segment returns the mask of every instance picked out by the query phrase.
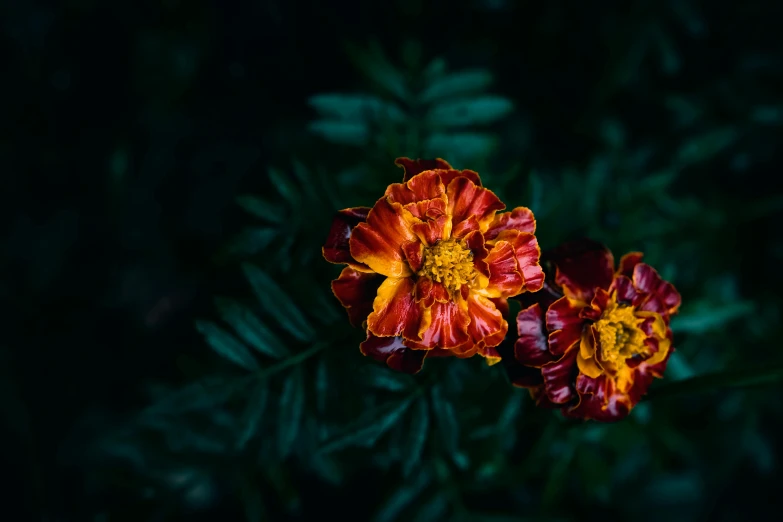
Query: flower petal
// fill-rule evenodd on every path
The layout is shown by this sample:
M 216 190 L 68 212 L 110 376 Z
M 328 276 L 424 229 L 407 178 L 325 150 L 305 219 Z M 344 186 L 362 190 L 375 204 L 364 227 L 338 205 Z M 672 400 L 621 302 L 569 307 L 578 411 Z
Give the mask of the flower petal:
M 322 248 L 322 252 L 325 259 L 329 262 L 339 264 L 344 263 L 349 264 L 355 268 L 370 271 L 369 267 L 361 263 L 356 262 L 351 254 L 350 250 L 349 241 L 352 234 L 352 230 L 360 223 L 365 222 L 370 209 L 369 207 L 355 207 L 341 210 L 335 215 L 325 244 Z
M 424 307 L 429 308 L 436 302 L 446 303 L 451 299 L 448 291 L 442 283 L 436 282 L 429 278 L 430 277 L 422 276 L 416 282 L 415 299 L 421 302 Z
M 562 245 L 545 256 L 554 263 L 556 267 L 555 282 L 563 287 L 565 295 L 584 302 L 590 302 L 594 294 L 596 288 L 609 289 L 614 277 L 614 263 L 613 256 L 610 250 L 601 244 L 590 240 L 581 240 Z
M 402 336 L 408 339 L 418 339 L 419 326 L 422 319 L 421 308 L 414 298 L 414 282 L 409 278 L 386 278 L 379 287 L 373 303 L 373 311 L 368 317 L 367 327 L 370 332 L 379 337 Z
M 424 262 L 424 244 L 420 241 L 411 241 L 403 245 L 403 252 L 406 260 L 411 269 L 414 273 L 420 271 Z
M 518 270 L 524 279 L 524 290 L 530 292 L 537 292 L 544 286 L 545 275 L 540 264 L 541 252 L 536 236 L 531 233 L 512 230 L 507 230 L 498 235 L 496 241 L 508 241 L 514 248 Z
M 517 327 L 519 336 L 514 347 L 514 355 L 517 361 L 526 366 L 540 367 L 555 360 L 548 348 L 543 312 L 539 304 L 535 304 L 525 309 L 521 310 L 517 316 Z
M 634 266 L 633 275 L 633 284 L 638 293 L 648 294 L 643 303 L 639 305 L 640 309 L 669 315 L 676 313 L 681 301 L 680 295 L 671 283 L 664 281 L 655 269 L 645 263 L 640 263 Z
M 421 339 L 415 343 L 426 348 L 442 348 L 454 350 L 456 354 L 473 345 L 467 330 L 470 320 L 465 306 L 460 306 L 455 301 L 441 302 L 435 301 L 431 307 L 424 310 L 424 314 L 428 316 L 429 321 L 429 328 L 422 333 Z
M 347 311 L 351 324 L 356 327 L 361 326 L 373 309 L 373 303 L 379 287 L 384 280 L 383 276 L 373 273 L 362 272 L 346 266 L 342 271 L 338 279 L 332 282 L 331 286 L 334 294 Z
M 548 340 L 550 352 L 554 355 L 559 356 L 565 353 L 581 339 L 581 335 L 584 322 L 580 317 L 581 306 L 572 302 L 566 297 L 562 297 L 553 303 L 546 312 L 546 322 L 547 330 L 550 332 Z
M 577 406 L 564 411 L 564 415 L 572 418 L 591 419 L 602 422 L 611 422 L 621 420 L 629 414 L 632 407 L 627 396 L 616 392 L 613 381 L 606 374 L 594 379 L 580 374 L 576 380 L 576 388 L 581 400 Z
M 429 170 L 429 169 L 409 178 L 402 183 L 396 183 L 389 185 L 385 193 L 391 201 L 400 203 L 404 206 L 413 203 L 436 200 L 445 194 L 445 186 L 442 182 L 437 170 Z
M 416 175 L 427 170 L 444 169 L 450 170 L 454 168 L 441 158 L 431 159 L 418 159 L 414 160 L 406 157 L 402 157 L 395 160 L 395 165 L 396 165 L 404 169 L 403 183 L 407 181 Z
M 482 295 L 495 298 L 500 297 L 512 297 L 521 293 L 524 287 L 524 279 L 522 275 L 518 270 L 518 264 L 513 246 L 509 243 L 505 241 L 499 241 L 492 247 L 484 261 L 489 272 L 489 279 L 488 286 L 481 290 Z
M 470 321 L 468 328 L 468 332 L 472 338 L 474 343 L 480 346 L 479 353 L 486 356 L 481 348 L 486 347 L 494 347 L 500 344 L 504 339 L 508 330 L 508 324 L 499 310 L 495 307 L 494 303 L 485 297 L 471 293 L 467 300 L 467 310 Z M 492 353 L 497 353 L 493 349 Z
M 420 241 L 428 245 L 433 245 L 440 240 L 446 239 L 450 236 L 451 218 L 445 214 L 433 219 L 428 219 L 412 224 L 411 228 Z
M 536 222 L 532 211 L 525 207 L 516 207 L 510 212 L 501 213 L 496 215 L 485 234 L 486 239 L 494 239 L 502 232 L 506 230 L 516 230 L 522 232 L 534 233 L 536 228 Z
M 475 216 L 482 231 L 486 231 L 493 220 L 497 211 L 505 208 L 505 206 L 494 193 L 487 189 L 481 187 L 469 178 L 460 176 L 455 178 L 448 183 L 446 191 L 448 198 L 448 213 L 453 216 L 454 227 L 471 216 Z
M 616 292 L 616 299 L 623 304 L 629 304 L 635 302 L 639 295 L 634 286 L 632 281 L 628 276 L 620 275 L 615 278 L 613 284 L 613 288 Z
M 635 266 L 640 263 L 643 258 L 643 253 L 639 252 L 631 252 L 622 256 L 618 265 L 617 274 L 626 276 L 630 278 L 632 276 L 633 272 Z
M 406 373 L 414 374 L 421 370 L 427 352 L 423 351 L 412 350 L 405 345 L 403 339 L 399 337 L 378 337 L 368 332 L 368 338 L 360 344 L 360 350 L 363 354 L 372 358 L 378 361 L 386 363 L 392 369 Z
M 603 369 L 597 364 L 595 357 L 595 342 L 594 333 L 592 328 L 588 328 L 583 332 L 580 343 L 579 353 L 577 357 L 577 365 L 581 373 L 592 378 L 597 378 L 603 373 Z
M 402 207 L 397 203 L 392 203 L 381 197 L 368 214 L 367 221 L 356 226 L 350 238 L 350 253 L 356 261 L 367 264 L 372 270 L 388 277 L 405 277 L 412 274 L 402 251 L 402 245 L 418 239 L 402 215 Z
M 545 364 L 541 369 L 544 382 L 544 387 L 547 397 L 552 403 L 559 404 L 563 404 L 577 398 L 576 390 L 574 388 L 574 380 L 577 376 L 578 370 L 576 363 L 576 358 L 579 350 L 574 346 L 558 360 Z

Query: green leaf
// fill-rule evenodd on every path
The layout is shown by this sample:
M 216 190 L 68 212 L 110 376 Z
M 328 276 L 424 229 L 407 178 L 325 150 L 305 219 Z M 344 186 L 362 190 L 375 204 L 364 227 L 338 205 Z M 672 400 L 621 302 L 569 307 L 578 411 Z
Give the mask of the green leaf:
M 468 161 L 483 158 L 488 156 L 496 149 L 498 141 L 496 137 L 492 135 L 481 133 L 461 132 L 463 133 L 435 133 L 429 136 L 425 143 L 426 156 L 439 156 L 451 158 L 455 157 L 461 161 Z
M 252 391 L 246 405 L 240 424 L 240 435 L 236 442 L 235 448 L 241 451 L 256 434 L 261 420 L 266 410 L 269 392 L 267 379 L 260 379 Z
M 219 260 L 245 257 L 255 255 L 270 245 L 278 235 L 278 231 L 272 228 L 248 227 L 243 230 L 233 238 L 230 241 L 221 251 L 217 256 Z
M 415 381 L 410 375 L 392 370 L 385 366 L 369 363 L 362 369 L 360 374 L 363 381 L 368 385 L 372 387 L 393 392 L 398 392 L 411 389 L 415 385 Z
M 292 299 L 270 276 L 254 265 L 247 263 L 243 263 L 242 268 L 255 294 L 264 310 L 278 322 L 282 328 L 301 341 L 307 342 L 314 338 L 315 332 Z
M 430 426 L 430 415 L 426 400 L 420 399 L 413 404 L 408 432 L 408 438 L 406 447 L 402 456 L 402 470 L 405 477 L 410 476 L 414 469 L 421 465 L 424 449 L 429 436 Z
M 674 332 L 681 333 L 701 334 L 713 330 L 725 328 L 728 323 L 754 312 L 755 306 L 753 302 L 745 301 L 742 301 L 717 307 L 703 306 L 693 310 L 692 312 L 685 311 L 679 315 L 672 318 L 671 327 Z
M 221 356 L 245 369 L 252 371 L 257 371 L 259 367 L 256 361 L 252 356 L 246 346 L 230 334 L 211 321 L 201 320 L 196 320 L 196 329 L 204 336 L 211 348 Z
M 461 468 L 464 464 L 464 456 L 460 455 L 459 447 L 460 425 L 457 418 L 455 409 L 453 404 L 445 398 L 441 385 L 437 385 L 432 388 L 431 394 L 432 408 L 438 428 L 439 432 L 438 438 L 445 451 L 454 461 Z
M 364 94 L 319 94 L 308 99 L 308 103 L 325 119 L 334 119 L 357 123 L 371 122 L 383 119 L 395 122 L 401 122 L 405 120 L 405 115 L 397 105 L 385 101 L 377 97 Z
M 269 168 L 268 171 L 269 180 L 286 202 L 292 207 L 297 208 L 300 202 L 300 198 L 299 191 L 289 176 L 274 168 Z
M 391 522 L 398 520 L 403 511 L 415 500 L 432 481 L 432 475 L 423 470 L 411 481 L 407 481 L 388 498 L 383 504 L 374 518 L 372 522 Z
M 281 340 L 265 325 L 258 319 L 252 311 L 240 303 L 232 299 L 224 297 L 216 297 L 215 302 L 219 314 L 224 321 L 231 326 L 244 341 L 261 353 L 276 359 L 287 357 L 290 353 Z
M 380 88 L 385 90 L 399 99 L 407 101 L 410 97 L 403 74 L 389 62 L 378 42 L 373 42 L 366 50 L 351 44 L 346 44 L 346 51 L 356 67 Z
M 466 70 L 449 74 L 434 81 L 422 92 L 419 98 L 420 102 L 425 103 L 431 103 L 437 100 L 457 95 L 463 95 L 481 91 L 492 85 L 493 81 L 493 76 L 489 71 L 478 69 L 480 70 Z
M 504 97 L 492 95 L 486 95 L 480 97 L 465 99 L 446 101 L 432 107 L 427 116 L 427 121 L 436 128 L 449 127 L 458 127 L 475 125 L 490 124 L 507 116 L 513 112 L 514 106 L 512 101 Z
M 299 434 L 303 415 L 305 399 L 305 386 L 302 366 L 298 365 L 292 370 L 283 387 L 280 400 L 280 414 L 277 429 L 277 447 L 280 460 L 284 459 L 290 454 Z
M 733 127 L 727 126 L 707 132 L 688 141 L 679 149 L 676 155 L 676 160 L 681 164 L 686 165 L 708 161 L 734 143 L 739 137 L 739 133 L 737 129 Z
M 320 120 L 308 123 L 308 130 L 317 135 L 330 142 L 341 145 L 356 146 L 366 146 L 369 142 L 369 129 L 366 124 L 361 123 L 331 120 Z
M 328 453 L 351 447 L 372 447 L 382 435 L 386 433 L 402 416 L 407 410 L 411 403 L 411 397 L 400 401 L 390 402 L 364 413 L 355 421 L 351 423 L 329 439 L 321 448 L 321 452 Z
M 567 443 L 561 450 L 554 464 L 550 469 L 548 478 L 546 482 L 542 496 L 542 503 L 545 507 L 549 508 L 553 507 L 563 491 L 565 484 L 569 477 L 569 469 L 575 453 L 575 444 Z
M 660 385 L 650 390 L 646 399 L 656 399 L 662 397 L 669 397 L 713 391 L 728 388 L 736 388 L 758 386 L 777 383 L 783 380 L 783 362 L 769 363 L 765 366 L 722 372 L 718 372 Z
M 439 492 L 419 507 L 418 511 L 412 522 L 432 522 L 442 520 L 446 520 L 446 514 L 449 508 L 449 498 L 444 494 Z
M 247 194 L 236 197 L 236 202 L 242 209 L 254 216 L 270 222 L 279 224 L 284 222 L 285 215 L 284 210 L 280 205 L 272 203 L 254 195 Z

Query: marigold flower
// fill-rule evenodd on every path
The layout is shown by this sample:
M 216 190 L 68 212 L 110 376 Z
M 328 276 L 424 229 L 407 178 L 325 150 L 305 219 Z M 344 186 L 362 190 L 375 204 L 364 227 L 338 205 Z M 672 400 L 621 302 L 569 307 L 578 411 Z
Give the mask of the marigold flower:
M 542 291 L 523 300 L 524 309 L 517 315 L 518 339 L 514 347 L 514 356 L 506 358 L 506 367 L 513 384 L 530 389 L 531 395 L 542 407 L 560 408 L 566 417 L 611 421 L 623 419 L 645 394 L 654 377 L 662 377 L 672 349 L 672 333 L 669 327 L 670 316 L 677 312 L 681 299 L 673 285 L 663 280 L 653 268 L 641 262 L 642 254 L 635 251 L 622 257 L 615 272 L 613 254 L 600 244 L 588 240 L 565 245 L 543 256 L 548 278 Z
M 497 213 L 506 207 L 494 193 L 483 187 L 478 174 L 470 170 L 456 170 L 443 160 L 415 160 L 400 158 L 395 163 L 404 169 L 403 182 L 392 184 L 372 208 L 361 207 L 342 210 L 335 217 L 323 251 L 326 261 L 348 265 L 331 285 L 335 295 L 346 309 L 352 324 L 366 328 L 367 338 L 361 345 L 362 352 L 398 370 L 414 373 L 420 369 L 425 357 L 454 355 L 465 358 L 479 353 L 491 364 L 501 360 L 495 348 L 505 338 L 508 328 L 505 318 L 508 298 L 526 291 L 537 291 L 543 286 L 543 272 L 539 263 L 540 251 L 535 235 L 535 219 L 530 209 L 519 207 L 509 212 Z

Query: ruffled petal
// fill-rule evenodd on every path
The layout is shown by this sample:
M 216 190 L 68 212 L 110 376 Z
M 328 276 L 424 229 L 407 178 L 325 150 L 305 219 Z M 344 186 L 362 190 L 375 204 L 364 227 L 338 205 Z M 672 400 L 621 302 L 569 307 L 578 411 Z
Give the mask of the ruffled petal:
M 527 366 L 540 367 L 555 360 L 548 348 L 543 312 L 539 304 L 535 304 L 525 309 L 521 310 L 517 316 L 517 327 L 519 336 L 514 347 L 514 357 L 522 364 Z
M 571 302 L 567 297 L 563 297 L 553 303 L 546 312 L 546 322 L 547 330 L 550 332 L 548 341 L 549 345 L 549 349 L 553 355 L 559 356 L 565 353 L 581 339 L 581 335 L 584 322 L 580 317 L 580 311 L 582 307 Z
M 615 277 L 612 288 L 616 293 L 616 297 L 617 301 L 627 305 L 637 300 L 638 293 L 635 288 L 632 281 L 629 277 L 622 275 Z
M 419 200 L 402 205 L 410 214 L 414 218 L 419 220 L 434 219 L 446 215 L 446 209 L 447 203 L 445 197 L 441 197 L 436 199 L 423 200 Z
M 437 170 L 428 170 L 411 177 L 402 183 L 396 183 L 389 185 L 385 193 L 391 201 L 397 202 L 405 206 L 414 203 L 436 200 L 445 194 L 445 187 L 440 178 Z
M 555 282 L 562 287 L 565 295 L 589 303 L 596 288 L 609 289 L 613 279 L 614 264 L 612 253 L 603 245 L 591 240 L 585 239 L 564 244 L 546 253 L 545 259 L 553 263 L 556 268 Z
M 341 210 L 335 215 L 325 244 L 322 248 L 322 252 L 325 259 L 329 262 L 339 264 L 345 263 L 350 265 L 359 270 L 370 271 L 368 266 L 355 260 L 351 254 L 349 242 L 354 227 L 361 223 L 366 221 L 370 208 L 368 207 L 356 207 Z
M 541 256 L 541 252 L 536 236 L 528 232 L 520 232 L 513 230 L 507 230 L 498 235 L 496 242 L 503 241 L 507 241 L 513 246 L 517 263 L 517 269 L 524 279 L 524 290 L 530 292 L 537 292 L 544 286 L 545 275 L 540 263 Z
M 576 359 L 578 352 L 577 348 L 573 347 L 558 360 L 545 364 L 541 369 L 544 382 L 544 388 L 548 399 L 555 404 L 564 404 L 578 397 L 574 388 L 574 380 L 578 372 L 576 364 Z
M 596 342 L 594 336 L 594 332 L 592 328 L 588 328 L 583 333 L 580 342 L 579 352 L 577 358 L 577 365 L 581 373 L 592 378 L 598 378 L 603 372 L 603 370 L 594 357 L 595 353 L 595 346 Z
M 455 226 L 451 232 L 451 236 L 458 239 L 463 238 L 468 235 L 475 232 L 480 233 L 480 227 L 476 216 L 469 216 L 468 218 L 460 222 Z
M 532 211 L 525 207 L 516 207 L 510 212 L 506 212 L 497 214 L 485 233 L 485 238 L 489 240 L 495 238 L 502 232 L 506 230 L 516 230 L 522 232 L 534 233 L 536 228 L 536 222 Z
M 562 411 L 566 417 L 585 419 L 591 419 L 602 422 L 611 422 L 623 419 L 630 413 L 632 406 L 627 396 L 616 392 L 612 379 L 604 374 L 594 379 L 584 375 L 579 375 L 576 380 L 576 388 L 579 395 L 579 402 L 575 407 Z
M 444 285 L 425 276 L 426 277 L 420 277 L 416 282 L 415 299 L 420 302 L 424 307 L 429 308 L 436 302 L 444 303 L 449 301 L 451 297 L 448 291 Z
M 404 255 L 402 247 L 407 243 L 418 239 L 402 215 L 402 207 L 397 203 L 391 203 L 382 197 L 368 214 L 367 221 L 356 226 L 350 238 L 350 253 L 356 261 L 367 264 L 372 270 L 388 277 L 406 277 L 412 274 Z
M 681 301 L 679 294 L 672 284 L 663 280 L 655 269 L 645 263 L 640 263 L 634 266 L 633 275 L 633 284 L 637 292 L 641 294 L 647 294 L 644 300 L 639 306 L 642 310 L 670 315 L 676 313 Z
M 427 219 L 417 222 L 411 224 L 411 229 L 422 242 L 428 245 L 433 245 L 443 239 L 448 239 L 451 234 L 451 218 L 446 215 L 442 215 L 434 219 Z
M 395 165 L 396 165 L 404 169 L 403 182 L 406 182 L 419 173 L 430 170 L 441 169 L 450 170 L 454 168 L 444 160 L 439 158 L 433 159 L 418 159 L 414 160 L 406 157 L 402 157 L 395 160 Z
M 418 272 L 422 267 L 424 263 L 424 244 L 419 241 L 414 241 L 403 244 L 403 252 L 406 260 L 409 266 L 414 273 Z
M 421 338 L 416 344 L 426 348 L 441 348 L 454 350 L 456 354 L 473 345 L 471 338 L 466 331 L 471 320 L 465 307 L 453 301 L 441 302 L 435 301 L 431 307 L 424 310 L 430 325 L 422 334 Z
M 405 345 L 403 339 L 399 337 L 378 337 L 368 332 L 368 338 L 360 344 L 360 350 L 363 354 L 372 358 L 380 362 L 386 363 L 392 369 L 406 373 L 414 374 L 421 370 L 427 352 L 423 351 L 412 350 Z
M 484 261 L 489 272 L 489 277 L 488 286 L 481 290 L 482 295 L 493 298 L 502 297 L 512 297 L 517 295 L 523 291 L 525 281 L 518 269 L 518 264 L 514 248 L 511 244 L 505 241 L 499 241 L 492 247 Z
M 497 211 L 505 208 L 505 206 L 494 193 L 487 189 L 481 187 L 468 178 L 460 176 L 453 179 L 447 186 L 448 212 L 453 218 L 454 227 L 471 216 L 475 216 L 482 232 L 487 230 Z
M 356 327 L 361 326 L 373 309 L 373 303 L 379 287 L 384 280 L 383 276 L 377 274 L 358 271 L 350 267 L 346 267 L 342 271 L 338 279 L 332 282 L 331 286 L 334 294 L 347 311 L 351 324 Z
M 414 298 L 414 282 L 409 278 L 386 278 L 379 287 L 373 303 L 373 311 L 368 317 L 367 327 L 370 332 L 379 337 L 402 336 L 408 339 L 418 339 L 418 332 L 422 317 L 421 308 Z
M 500 344 L 504 339 L 508 330 L 508 324 L 501 313 L 490 300 L 474 293 L 471 293 L 467 300 L 467 310 L 470 321 L 468 327 L 468 331 L 474 343 L 480 346 L 479 353 L 486 356 L 487 352 L 483 352 L 481 348 L 486 347 L 494 347 Z M 497 359 L 495 362 L 499 361 L 499 357 L 493 349 L 492 357 Z
M 639 252 L 631 252 L 622 256 L 620 261 L 618 265 L 617 274 L 625 276 L 629 278 L 632 277 L 633 271 L 635 266 L 641 262 L 643 258 L 643 253 Z

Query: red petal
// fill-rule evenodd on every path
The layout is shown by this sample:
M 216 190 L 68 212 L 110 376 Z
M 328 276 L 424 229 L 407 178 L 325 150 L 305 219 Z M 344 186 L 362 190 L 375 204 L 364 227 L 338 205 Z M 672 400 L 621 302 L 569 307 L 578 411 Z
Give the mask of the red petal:
M 488 277 L 489 273 L 485 260 L 488 255 L 488 251 L 485 244 L 483 236 L 479 231 L 473 231 L 463 238 L 468 249 L 472 252 L 474 265 L 478 271 Z
M 409 278 L 386 278 L 378 288 L 376 297 L 373 303 L 373 311 L 368 317 L 367 327 L 369 331 L 379 337 L 400 336 L 410 339 L 418 339 L 418 330 L 421 320 L 421 308 L 414 298 L 414 282 Z
M 420 341 L 415 344 L 428 348 L 461 349 L 467 345 L 472 345 L 471 339 L 467 332 L 470 321 L 467 311 L 452 301 L 443 303 L 435 301 L 429 311 L 431 315 L 431 322 L 429 327 L 423 334 Z
M 412 216 L 422 220 L 429 219 L 435 219 L 446 214 L 446 203 L 445 198 L 437 198 L 439 199 L 419 200 L 405 204 L 404 203 L 404 208 L 410 212 Z
M 406 259 L 411 269 L 414 273 L 419 271 L 423 265 L 424 245 L 419 241 L 414 241 L 403 244 L 403 251 Z
M 585 307 L 580 312 L 580 317 L 590 321 L 598 321 L 612 299 L 610 293 L 605 290 L 599 288 L 594 295 L 589 307 Z
M 634 267 L 642 261 L 643 255 L 641 252 L 631 252 L 624 255 L 621 259 L 618 266 L 617 274 L 623 275 L 630 278 L 633 273 Z
M 406 157 L 402 157 L 395 160 L 395 165 L 396 165 L 404 169 L 403 181 L 406 182 L 414 176 L 424 171 L 438 169 L 453 169 L 445 160 L 439 158 L 433 159 L 418 159 L 414 160 Z
M 350 252 L 349 242 L 353 228 L 358 224 L 366 221 L 370 208 L 366 207 L 356 207 L 342 210 L 337 213 L 334 218 L 325 244 L 322 249 L 323 255 L 326 260 L 332 263 L 346 263 L 362 267 L 369 270 L 369 267 L 355 261 Z
M 666 314 L 671 314 L 676 313 L 681 301 L 680 295 L 672 284 L 663 280 L 655 269 L 648 265 L 643 263 L 639 263 L 634 267 L 633 274 L 633 284 L 638 293 L 649 294 L 640 307 L 643 310 Z
M 465 178 L 474 183 L 476 186 L 481 187 L 482 185 L 480 178 L 477 172 L 470 170 L 462 170 L 450 169 L 452 170 L 440 171 L 439 174 L 444 185 L 447 187 L 453 179 L 460 177 Z
M 494 218 L 496 212 L 506 207 L 493 192 L 479 186 L 473 181 L 465 177 L 456 177 L 447 185 L 448 211 L 453 217 L 454 227 L 471 216 L 475 216 L 482 230 L 486 230 Z
M 331 286 L 334 294 L 347 310 L 351 324 L 356 327 L 361 326 L 373 309 L 373 302 L 378 289 L 384 278 L 374 273 L 361 272 L 346 266 L 342 271 L 338 279 L 332 282 Z
M 428 277 L 420 277 L 416 283 L 416 300 L 421 302 L 424 307 L 429 308 L 436 302 L 446 303 L 451 299 L 448 291 L 443 284 L 433 281 Z
M 643 263 L 635 265 L 633 272 L 633 282 L 638 292 L 651 294 L 656 292 L 658 288 L 663 282 L 660 276 L 655 269 L 648 265 Z
M 520 232 L 509 230 L 500 234 L 497 239 L 507 241 L 514 247 L 518 268 L 524 279 L 524 289 L 529 292 L 537 292 L 543 287 L 545 276 L 540 263 L 541 252 L 535 235 L 527 232 Z
M 562 297 L 553 303 L 546 312 L 546 322 L 547 330 L 550 332 L 548 340 L 550 352 L 556 356 L 562 355 L 580 340 L 582 329 L 584 324 L 584 320 L 580 318 L 580 312 L 583 307 L 572 304 L 567 297 Z
M 524 287 L 524 279 L 518 268 L 517 260 L 513 246 L 509 243 L 505 241 L 498 241 L 489 252 L 484 261 L 489 272 L 489 283 L 485 294 L 491 297 L 512 297 L 521 293 Z
M 471 233 L 475 232 L 480 233 L 480 226 L 478 221 L 475 216 L 469 216 L 468 218 L 460 222 L 454 227 L 452 231 L 451 236 L 455 238 L 462 238 L 466 236 Z
M 596 288 L 609 289 L 614 277 L 614 262 L 612 253 L 601 244 L 587 240 L 578 242 L 566 244 L 558 248 L 550 257 L 557 268 L 555 279 L 556 283 L 562 286 L 566 295 L 587 303 L 591 301 Z
M 402 183 L 396 183 L 389 185 L 385 193 L 391 201 L 398 202 L 405 206 L 411 203 L 420 202 L 437 199 L 445 193 L 445 186 L 442 182 L 436 170 L 428 170 L 423 173 L 418 174 L 406 180 Z
M 633 303 L 637 299 L 638 294 L 630 278 L 626 276 L 621 275 L 616 277 L 613 283 L 613 289 L 617 292 L 616 297 L 618 301 L 627 304 Z
M 508 330 L 508 324 L 501 313 L 489 299 L 472 293 L 467 300 L 467 311 L 470 318 L 470 323 L 468 326 L 468 332 L 472 338 L 474 343 L 483 347 L 494 347 L 501 343 L 505 337 Z
M 427 352 L 414 350 L 408 348 L 400 337 L 377 337 L 368 332 L 368 337 L 360 346 L 360 350 L 363 354 L 372 358 L 378 361 L 386 363 L 392 369 L 410 374 L 414 374 L 421 370 L 425 356 L 427 356 Z
M 578 373 L 578 368 L 576 364 L 576 356 L 579 348 L 573 348 L 558 360 L 545 364 L 541 369 L 544 382 L 544 386 L 547 398 L 553 403 L 558 404 L 564 404 L 578 397 L 574 388 L 574 381 Z
M 522 232 L 527 232 L 533 234 L 535 231 L 536 225 L 533 213 L 531 210 L 525 207 L 516 207 L 510 212 L 506 212 L 496 215 L 485 235 L 485 239 L 495 239 L 502 231 L 509 230 L 516 230 Z
M 653 375 L 638 368 L 633 371 L 632 383 L 627 393 L 627 402 L 632 409 L 642 398 L 647 392 L 654 379 Z
M 623 394 L 615 392 L 614 384 L 610 377 L 603 375 L 594 379 L 579 374 L 576 381 L 576 387 L 580 397 L 580 403 L 575 407 L 563 412 L 565 416 L 574 418 L 591 419 L 602 422 L 611 422 L 623 419 L 630 413 L 631 408 L 628 397 Z
M 361 223 L 354 228 L 350 240 L 350 252 L 357 261 L 367 264 L 374 271 L 389 277 L 406 277 L 412 273 L 405 259 L 402 247 L 406 243 L 417 240 L 417 236 L 413 232 L 407 222 L 402 216 L 402 207 L 397 203 L 390 203 L 385 198 L 381 198 L 368 214 L 366 223 Z
M 528 308 L 521 310 L 517 316 L 517 326 L 519 338 L 517 340 L 514 347 L 514 353 L 515 357 L 521 364 L 536 367 L 540 367 L 553 361 L 553 357 L 548 348 L 547 337 L 545 330 L 544 315 L 541 308 L 537 303 Z
M 421 222 L 412 224 L 411 228 L 421 242 L 431 245 L 442 239 L 447 239 L 449 234 L 447 227 L 450 223 L 450 218 L 446 215 L 442 215 L 434 219 L 426 219 Z

